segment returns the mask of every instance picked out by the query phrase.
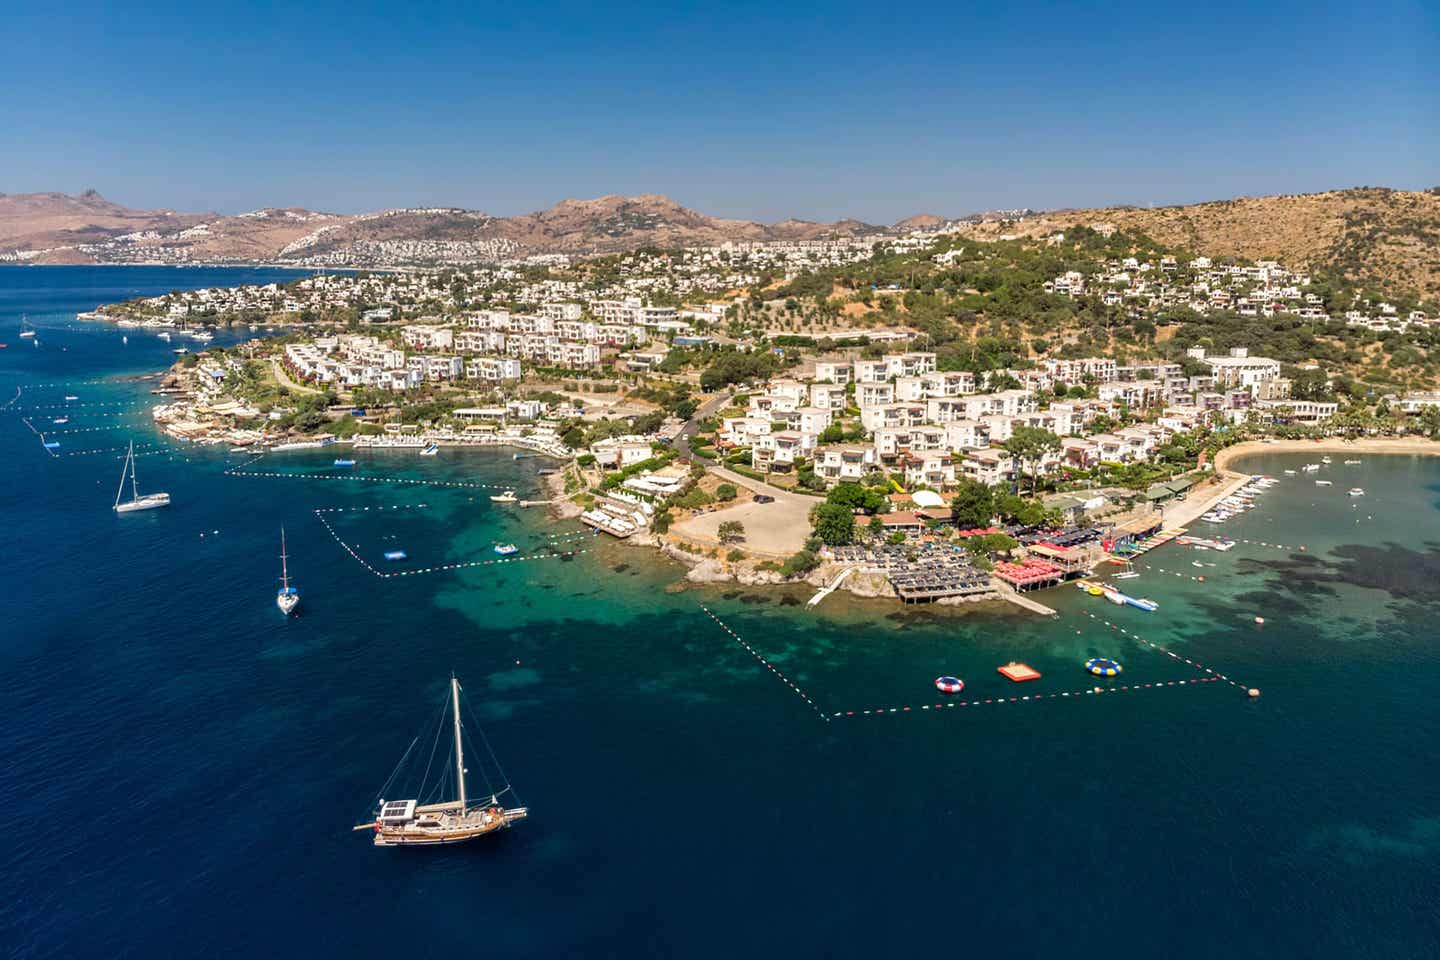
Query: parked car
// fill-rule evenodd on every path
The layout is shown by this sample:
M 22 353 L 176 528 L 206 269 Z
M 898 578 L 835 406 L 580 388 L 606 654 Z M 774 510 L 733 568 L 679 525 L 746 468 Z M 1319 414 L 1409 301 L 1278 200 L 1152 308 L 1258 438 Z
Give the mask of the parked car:
M 760 493 L 754 495 L 754 501 L 758 503 L 769 503 L 774 502 L 775 498 L 771 495 Z

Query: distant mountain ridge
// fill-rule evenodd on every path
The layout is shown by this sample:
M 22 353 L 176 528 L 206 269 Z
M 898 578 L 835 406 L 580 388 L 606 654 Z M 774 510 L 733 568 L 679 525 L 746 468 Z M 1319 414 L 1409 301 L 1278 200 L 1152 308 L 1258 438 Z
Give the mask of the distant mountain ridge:
M 882 233 L 886 228 L 849 219 L 829 224 L 789 219 L 774 224 L 711 217 L 656 194 L 564 200 L 547 209 L 509 218 L 458 208 L 403 208 L 356 215 L 333 214 L 296 208 L 266 208 L 235 216 L 132 210 L 89 191 L 77 197 L 58 193 L 0 195 L 0 256 L 11 262 L 47 263 L 168 262 L 327 262 L 336 265 L 373 265 L 379 263 L 475 263 L 542 254 L 593 255 L 651 246 L 668 247 L 716 244 L 728 241 L 795 240 Z
M 1125 206 L 1040 212 L 1026 208 L 987 211 L 956 218 L 921 213 L 886 227 L 849 219 L 824 224 L 792 218 L 772 223 L 711 217 L 658 194 L 563 200 L 547 209 L 509 218 L 451 207 L 390 209 L 355 216 L 295 208 L 266 208 L 238 215 L 130 209 L 91 190 L 75 196 L 60 193 L 0 194 L 0 263 L 120 263 L 133 262 L 290 263 L 314 266 L 469 265 L 550 254 L 581 256 L 619 252 L 649 246 L 667 248 L 737 242 L 864 236 L 948 228 L 969 231 L 980 237 L 1049 235 L 1077 225 L 1103 224 L 1144 233 L 1163 243 L 1207 255 L 1278 259 L 1293 267 L 1333 269 L 1351 279 L 1433 297 L 1440 294 L 1440 192 L 1359 188 L 1310 194 L 1251 197 L 1153 209 Z

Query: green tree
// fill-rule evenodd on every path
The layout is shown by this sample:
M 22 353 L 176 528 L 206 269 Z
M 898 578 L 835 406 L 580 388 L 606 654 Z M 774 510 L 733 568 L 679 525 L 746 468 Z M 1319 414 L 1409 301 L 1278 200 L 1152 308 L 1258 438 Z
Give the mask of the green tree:
M 1003 448 L 1015 458 L 1022 466 L 1028 464 L 1032 480 L 1032 496 L 1038 485 L 1038 468 L 1044 454 L 1060 450 L 1061 440 L 1056 434 L 1042 428 L 1026 426 L 1019 426 L 1014 429 L 1012 436 L 1003 443 Z
M 801 550 L 785 560 L 780 569 L 783 576 L 790 578 L 810 572 L 820 565 L 820 558 L 812 551 L 807 548 Z
M 718 537 L 722 543 L 730 543 L 745 540 L 745 529 L 743 523 L 731 520 L 720 523 L 717 530 Z
M 821 503 L 812 508 L 811 518 L 816 536 L 827 544 L 838 545 L 851 543 L 854 539 L 855 521 L 852 509 L 841 504 Z
M 853 482 L 840 482 L 827 493 L 826 503 L 842 506 L 853 511 L 860 510 L 867 514 L 875 514 L 885 508 L 885 497 L 875 489 Z
M 1426 405 L 1421 408 L 1416 418 L 1419 426 L 1423 433 L 1431 439 L 1440 439 L 1440 406 Z
M 959 481 L 958 488 L 951 500 L 951 507 L 955 521 L 960 528 L 968 529 L 990 526 L 995 512 L 995 504 L 992 490 L 984 484 L 969 478 L 964 478 Z
M 735 485 L 727 483 L 723 483 L 718 485 L 715 491 L 715 497 L 720 502 L 729 502 L 735 500 L 738 495 L 738 491 Z

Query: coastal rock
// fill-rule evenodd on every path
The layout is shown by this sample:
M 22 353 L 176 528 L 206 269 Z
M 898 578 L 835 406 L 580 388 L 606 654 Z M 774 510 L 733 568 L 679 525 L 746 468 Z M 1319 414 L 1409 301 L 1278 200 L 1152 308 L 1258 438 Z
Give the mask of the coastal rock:
M 687 573 L 685 579 L 692 582 L 703 583 L 725 582 L 735 579 L 719 560 L 709 558 L 702 561 L 691 568 Z
M 849 577 L 841 585 L 840 589 L 862 598 L 893 598 L 897 595 L 886 577 L 882 574 L 858 571 Z

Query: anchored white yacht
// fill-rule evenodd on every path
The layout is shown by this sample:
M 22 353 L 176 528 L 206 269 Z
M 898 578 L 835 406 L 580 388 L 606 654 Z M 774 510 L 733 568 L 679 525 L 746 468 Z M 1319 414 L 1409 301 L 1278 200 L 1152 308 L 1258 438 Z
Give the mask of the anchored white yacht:
M 281 586 L 276 597 L 276 605 L 284 615 L 291 616 L 301 600 L 296 588 L 290 585 L 288 574 L 288 560 L 284 529 L 282 525 L 281 530 L 282 550 L 280 557 L 282 564 Z
M 138 486 L 135 474 L 133 439 L 129 445 L 120 483 L 113 508 L 118 514 L 157 508 L 169 505 L 171 501 L 169 493 L 159 492 L 143 495 L 138 494 Z M 127 476 L 130 481 L 132 489 L 132 497 L 128 500 L 122 500 L 124 487 Z

